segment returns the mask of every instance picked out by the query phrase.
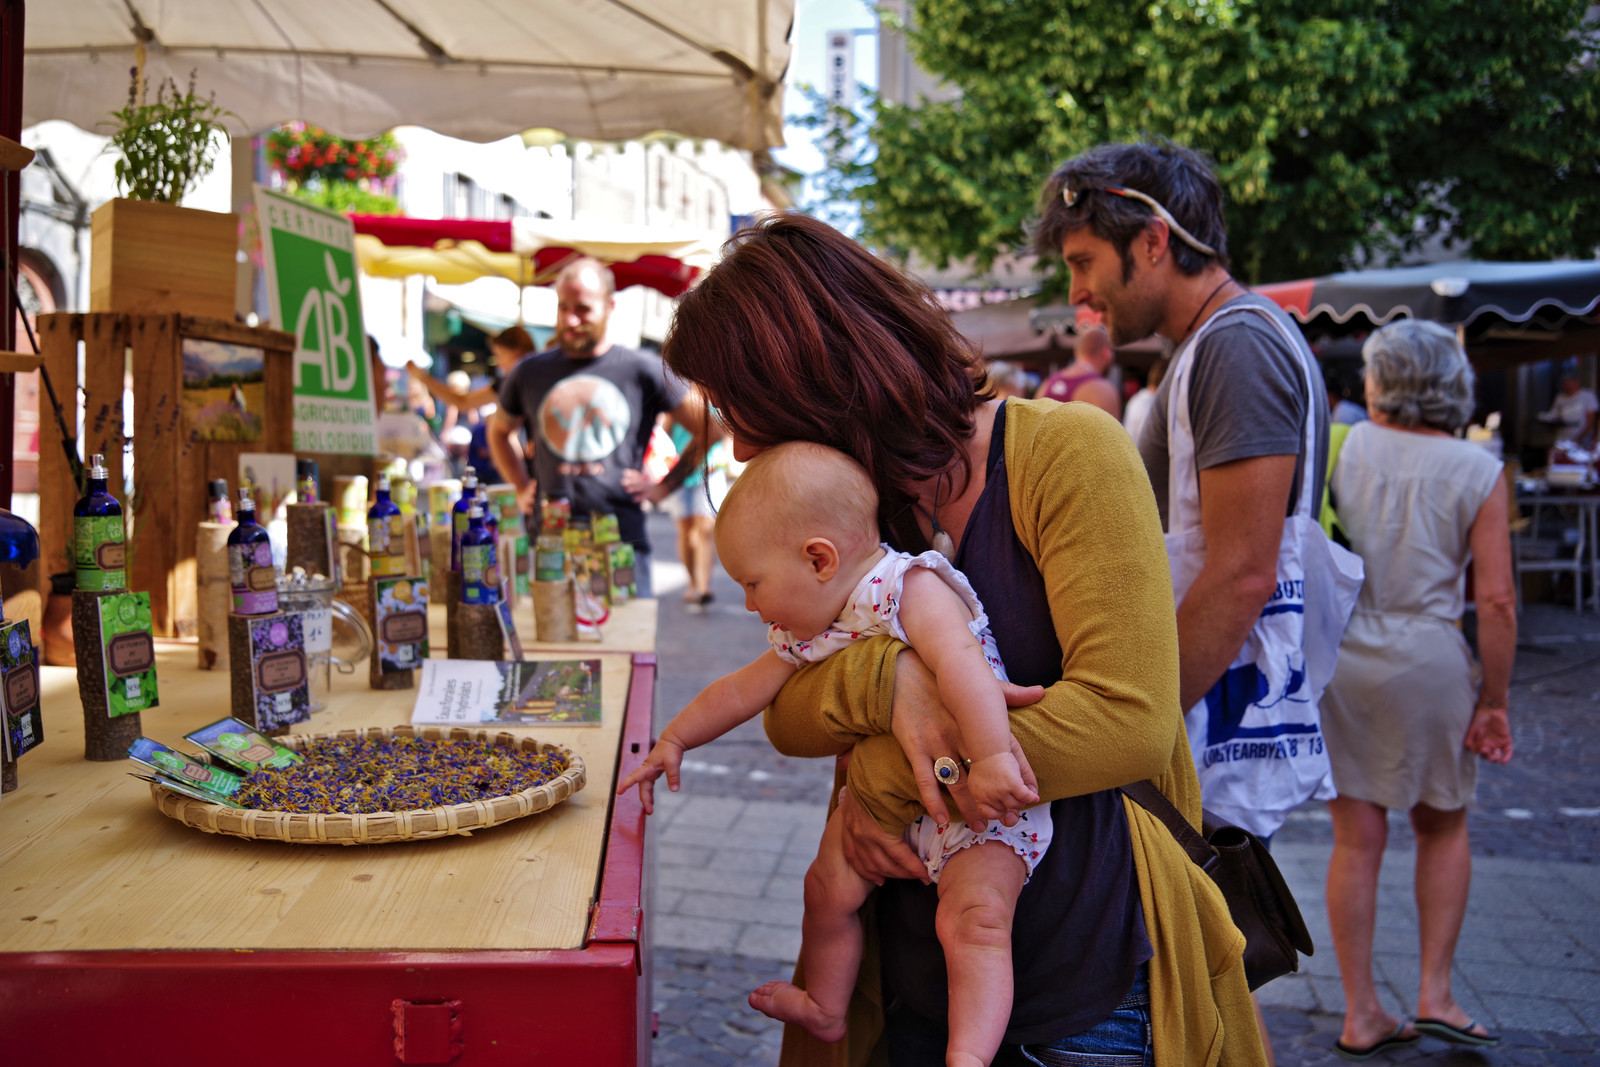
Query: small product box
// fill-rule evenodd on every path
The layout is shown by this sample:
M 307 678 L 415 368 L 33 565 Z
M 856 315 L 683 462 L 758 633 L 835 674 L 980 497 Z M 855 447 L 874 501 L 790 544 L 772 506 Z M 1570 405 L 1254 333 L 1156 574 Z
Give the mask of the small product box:
M 594 544 L 599 545 L 611 544 L 621 541 L 619 523 L 616 515 L 609 513 L 593 513 L 591 521 L 591 525 Z
M 0 625 L 0 708 L 3 712 L 5 754 L 11 761 L 35 747 L 43 740 L 38 667 L 27 620 Z
M 204 788 L 190 785 L 185 781 L 160 775 L 149 776 L 137 774 L 133 776 L 141 780 L 158 784 L 164 788 L 199 801 L 235 808 L 244 807 L 231 798 L 207 792 Z
M 303 619 L 298 613 L 266 616 L 248 621 L 250 662 L 249 680 L 251 688 L 250 697 L 258 727 L 273 731 L 310 718 L 309 678 L 304 649 Z
M 260 767 L 279 768 L 299 761 L 303 758 L 296 752 L 260 734 L 247 724 L 230 716 L 186 735 L 185 739 L 247 773 L 252 772 Z
M 512 541 L 512 555 L 508 558 L 510 562 L 502 561 L 502 570 L 512 577 L 515 594 L 519 598 L 526 598 L 530 592 L 530 583 L 532 572 L 532 560 L 530 541 L 526 534 L 519 534 Z
M 107 709 L 110 717 L 136 713 L 159 705 L 149 592 L 125 592 L 98 598 L 97 605 L 101 629 L 102 652 L 107 693 Z
M 635 573 L 636 561 L 634 546 L 626 541 L 604 545 L 608 587 L 608 601 L 613 607 L 637 597 L 637 589 Z
M 562 536 L 571 520 L 571 507 L 569 499 L 545 500 L 541 507 L 541 520 L 540 535 Z
M 609 604 L 609 588 L 604 547 L 593 546 L 586 551 L 572 556 L 572 567 L 577 589 L 581 592 Z
M 566 527 L 564 534 L 564 545 L 568 553 L 572 553 L 583 550 L 594 545 L 593 532 L 588 522 L 584 520 L 575 520 Z
M 428 586 L 424 580 L 408 577 L 376 579 L 374 583 L 376 599 L 374 605 L 376 632 L 375 636 L 381 674 L 413 670 L 429 657 L 428 630 Z
M 509 576 L 501 576 L 501 597 L 496 607 L 502 635 L 514 661 L 522 661 L 525 657 L 524 652 L 513 616 L 510 589 L 512 582 Z
M 515 487 L 507 483 L 498 483 L 488 487 L 492 510 L 498 520 L 501 535 L 526 533 L 524 517 L 518 503 Z
M 221 802 L 238 791 L 244 782 L 241 776 L 225 769 L 208 765 L 145 737 L 139 737 L 129 748 L 128 757 L 138 763 L 155 770 L 161 777 L 173 779 L 203 792 L 206 799 Z

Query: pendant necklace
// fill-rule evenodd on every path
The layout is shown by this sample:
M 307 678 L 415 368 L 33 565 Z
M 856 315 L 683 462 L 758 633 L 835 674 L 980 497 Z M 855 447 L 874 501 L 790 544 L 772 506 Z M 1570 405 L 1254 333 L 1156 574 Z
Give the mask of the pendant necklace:
M 938 496 L 945 476 L 942 472 L 936 485 L 933 509 L 931 513 L 914 499 L 913 504 L 929 521 L 933 529 L 933 535 L 931 539 L 931 547 L 953 563 L 956 552 L 952 539 L 948 533 L 942 529 L 936 516 L 938 507 Z
M 1201 315 L 1214 297 L 1224 289 L 1233 279 L 1229 274 L 1207 297 L 1188 324 L 1182 336 L 1185 340 L 1189 336 L 1195 325 L 1199 322 Z

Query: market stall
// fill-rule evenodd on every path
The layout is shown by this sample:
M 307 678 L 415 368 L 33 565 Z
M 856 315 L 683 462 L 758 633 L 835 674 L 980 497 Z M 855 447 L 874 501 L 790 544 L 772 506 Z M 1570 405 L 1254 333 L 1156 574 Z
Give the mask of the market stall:
M 98 0 L 56 0 L 27 9 L 26 91 L 19 110 L 24 126 L 55 117 L 92 130 L 127 93 L 127 69 L 142 59 L 152 84 L 168 77 L 185 84 L 192 70 L 249 133 L 298 118 L 345 137 L 369 136 L 401 124 L 421 125 L 448 135 L 485 142 L 541 125 L 577 137 L 619 142 L 663 129 L 757 151 L 782 144 L 782 88 L 789 57 L 794 0 L 733 0 L 712 4 L 686 4 L 661 0 L 534 0 L 514 5 L 395 3 L 324 0 L 313 7 L 284 0 L 172 0 L 159 4 L 111 4 Z
M 579 256 L 595 257 L 611 267 L 618 290 L 641 284 L 674 298 L 687 290 L 697 276 L 715 260 L 716 244 L 703 232 L 664 233 L 661 228 L 595 221 L 573 222 L 522 217 L 502 220 L 442 218 L 436 219 L 353 214 L 358 261 L 364 274 L 393 278 L 423 273 L 444 284 L 459 284 L 486 277 L 506 278 L 521 287 L 550 284 L 564 265 Z
M 123 1061 L 131 1043 L 159 1030 L 253 1063 L 648 1063 L 650 1034 L 648 893 L 643 814 L 635 795 L 613 797 L 616 775 L 638 763 L 649 746 L 654 683 L 654 601 L 635 601 L 620 608 L 604 640 L 530 645 L 529 656 L 578 656 L 599 661 L 602 711 L 596 726 L 504 727 L 573 749 L 586 767 L 587 785 L 555 808 L 472 834 L 372 846 L 298 845 L 202 833 L 161 814 L 131 764 L 86 762 L 74 671 L 42 668 L 47 741 L 24 760 L 24 789 L 6 796 L 0 818 L 0 1008 L 8 1062 L 48 1065 Z M 142 713 L 145 736 L 172 740 L 215 719 L 226 704 L 227 676 L 195 670 L 192 646 L 171 643 L 157 650 L 162 703 Z M 408 723 L 415 692 L 372 692 L 359 674 L 337 680 L 326 707 L 303 726 L 313 732 Z
M 1400 317 L 1427 319 L 1458 329 L 1473 361 L 1479 367 L 1494 368 L 1600 350 L 1600 261 L 1516 263 L 1458 261 L 1382 270 L 1350 271 L 1320 277 L 1253 286 L 1253 291 L 1274 301 L 1313 334 L 1364 332 Z
M 1314 341 L 1325 340 L 1324 353 L 1342 346 L 1352 363 L 1359 357 L 1358 337 L 1399 318 L 1421 318 L 1455 328 L 1477 372 L 1480 408 L 1500 413 L 1498 429 L 1480 431 L 1487 446 L 1501 449 L 1516 480 L 1512 554 L 1520 597 L 1524 575 L 1547 575 L 1560 583 L 1547 586 L 1579 608 L 1600 602 L 1600 530 L 1596 529 L 1600 506 L 1594 453 L 1555 450 L 1554 430 L 1542 415 L 1555 387 L 1554 361 L 1600 354 L 1600 261 L 1505 263 L 1456 261 L 1385 270 L 1351 271 L 1321 277 L 1255 286 L 1254 291 L 1275 301 L 1301 324 Z

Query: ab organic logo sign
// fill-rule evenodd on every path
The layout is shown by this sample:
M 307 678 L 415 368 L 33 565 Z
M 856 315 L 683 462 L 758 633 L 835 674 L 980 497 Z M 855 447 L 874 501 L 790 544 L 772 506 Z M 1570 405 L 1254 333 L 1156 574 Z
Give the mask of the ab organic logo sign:
M 293 329 L 297 342 L 294 357 L 294 451 L 372 454 L 375 450 L 375 413 L 356 273 L 353 226 L 348 218 L 257 186 L 257 199 L 273 318 L 280 328 Z

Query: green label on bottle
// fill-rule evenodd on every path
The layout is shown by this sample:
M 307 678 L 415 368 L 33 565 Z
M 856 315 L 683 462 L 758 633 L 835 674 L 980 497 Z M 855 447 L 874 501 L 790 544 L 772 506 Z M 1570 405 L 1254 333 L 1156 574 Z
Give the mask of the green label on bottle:
M 406 572 L 403 519 L 401 515 L 368 518 L 369 538 L 369 551 L 372 575 L 377 576 L 403 576 Z
M 74 552 L 77 589 L 99 591 L 120 590 L 126 588 L 124 521 L 122 515 L 110 516 L 80 516 L 74 518 Z
M 462 602 L 470 604 L 492 604 L 498 600 L 499 573 L 494 545 L 462 545 Z

